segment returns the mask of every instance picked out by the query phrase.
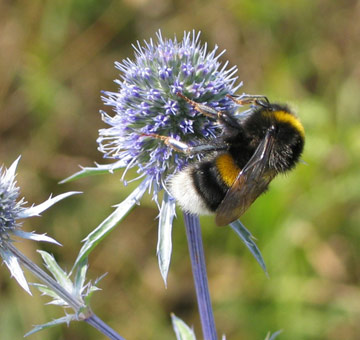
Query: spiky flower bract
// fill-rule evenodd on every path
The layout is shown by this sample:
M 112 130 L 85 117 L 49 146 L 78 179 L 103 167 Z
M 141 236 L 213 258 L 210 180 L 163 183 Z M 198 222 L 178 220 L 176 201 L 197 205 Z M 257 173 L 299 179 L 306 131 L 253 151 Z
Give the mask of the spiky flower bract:
M 104 104 L 111 106 L 115 114 L 110 115 L 102 111 L 103 120 L 111 127 L 100 130 L 98 141 L 100 151 L 104 153 L 106 158 L 111 158 L 123 161 L 127 169 L 137 167 L 140 176 L 146 176 L 148 183 L 153 185 L 154 198 L 164 186 L 164 181 L 167 176 L 180 169 L 190 161 L 189 157 L 177 152 L 166 146 L 162 141 L 142 137 L 143 134 L 156 134 L 173 137 L 191 144 L 195 140 L 216 136 L 218 128 L 216 122 L 197 112 L 176 95 L 179 92 L 201 103 L 205 103 L 218 110 L 234 111 L 234 102 L 227 98 L 225 94 L 234 93 L 241 84 L 236 85 L 236 66 L 226 70 L 227 62 L 222 67 L 219 58 L 223 53 L 217 54 L 217 46 L 211 51 L 207 51 L 207 44 L 201 44 L 199 33 L 191 32 L 185 32 L 182 40 L 162 38 L 160 30 L 157 34 L 157 43 L 151 39 L 142 46 L 139 41 L 135 47 L 135 60 L 127 59 L 120 63 L 116 63 L 116 67 L 122 72 L 120 80 L 115 80 L 119 87 L 119 92 L 104 92 Z
M 51 197 L 46 201 L 36 206 L 25 207 L 26 203 L 23 198 L 19 199 L 20 189 L 16 185 L 16 170 L 20 157 L 7 169 L 0 167 L 0 255 L 13 276 L 24 289 L 29 292 L 29 288 L 19 264 L 18 258 L 14 253 L 12 243 L 15 241 L 16 237 L 38 241 L 44 241 L 58 244 L 58 242 L 51 238 L 51 237 L 21 230 L 21 220 L 28 217 L 37 216 L 54 204 L 66 197 L 74 194 L 77 192 L 70 192 L 59 195 L 55 197 Z

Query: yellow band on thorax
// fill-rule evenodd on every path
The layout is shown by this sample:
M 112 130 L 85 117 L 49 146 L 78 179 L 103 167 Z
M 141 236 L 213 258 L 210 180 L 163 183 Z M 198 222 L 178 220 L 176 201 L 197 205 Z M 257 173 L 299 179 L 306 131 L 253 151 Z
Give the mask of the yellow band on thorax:
M 216 165 L 220 173 L 222 179 L 228 187 L 232 187 L 231 186 L 234 182 L 237 176 L 241 170 L 235 163 L 233 159 L 230 154 L 223 154 L 216 158 Z
M 271 112 L 277 121 L 284 123 L 287 123 L 293 127 L 303 138 L 305 137 L 305 133 L 303 125 L 301 123 L 298 118 L 288 112 L 284 111 L 273 111 L 275 112 Z

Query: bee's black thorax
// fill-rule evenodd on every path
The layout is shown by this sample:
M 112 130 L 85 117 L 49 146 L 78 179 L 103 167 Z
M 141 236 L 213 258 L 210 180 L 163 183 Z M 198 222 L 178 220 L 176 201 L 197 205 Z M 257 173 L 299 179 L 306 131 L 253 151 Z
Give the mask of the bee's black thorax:
M 241 127 L 237 132 L 227 136 L 223 138 L 225 142 L 228 146 L 228 152 L 234 160 L 236 164 L 240 169 L 243 168 L 248 161 L 251 157 L 255 150 L 256 146 L 252 144 L 253 137 L 247 133 L 244 128 Z

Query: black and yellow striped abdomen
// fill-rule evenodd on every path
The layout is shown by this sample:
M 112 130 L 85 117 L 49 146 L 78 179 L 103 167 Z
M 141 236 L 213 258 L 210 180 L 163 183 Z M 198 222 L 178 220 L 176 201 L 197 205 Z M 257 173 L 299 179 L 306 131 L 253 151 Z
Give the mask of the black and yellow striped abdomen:
M 215 159 L 202 161 L 192 166 L 191 171 L 192 180 L 196 190 L 210 211 L 215 211 L 218 207 L 236 178 L 240 171 L 240 170 L 236 165 L 233 159 L 229 153 L 219 154 Z

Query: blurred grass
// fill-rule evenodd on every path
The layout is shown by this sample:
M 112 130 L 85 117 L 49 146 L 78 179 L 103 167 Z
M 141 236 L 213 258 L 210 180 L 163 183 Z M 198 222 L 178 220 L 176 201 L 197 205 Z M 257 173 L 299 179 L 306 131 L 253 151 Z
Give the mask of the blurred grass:
M 25 229 L 48 233 L 62 243 L 63 247 L 40 245 L 55 255 L 64 268 L 71 268 L 83 237 L 112 211 L 110 206 L 125 198 L 133 187 L 124 188 L 117 175 L 94 177 L 60 186 L 57 182 L 75 172 L 78 165 L 88 166 L 103 161 L 96 144 L 97 130 L 104 126 L 97 111 L 102 108 L 100 90 L 117 90 L 113 81 L 118 75 L 112 64 L 132 55 L 131 42 L 155 36 L 156 29 L 161 28 L 164 36 L 182 35 L 184 30 L 202 30 L 202 40 L 227 50 L 225 58 L 239 67 L 239 78 L 244 81 L 243 90 L 249 93 L 266 94 L 270 99 L 289 102 L 298 112 L 306 128 L 307 138 L 303 164 L 288 176 L 275 180 L 269 192 L 258 200 L 242 219 L 257 238 L 268 267 L 270 279 L 266 278 L 238 238 L 228 228 L 215 228 L 212 217 L 202 219 L 211 292 L 218 332 L 227 334 L 228 339 L 263 339 L 267 331 L 284 330 L 278 339 L 347 339 L 359 339 L 360 295 L 359 167 L 360 155 L 360 1 L 351 0 L 339 2 L 319 1 L 209 1 L 131 0 L 117 1 L 71 0 L 55 1 L 0 1 L 0 162 L 8 165 L 22 153 L 17 179 L 28 202 L 40 202 L 50 195 L 70 190 L 84 190 L 83 196 L 68 199 L 45 213 L 43 217 L 23 224 Z M 173 233 L 174 249 L 168 289 L 164 289 L 155 254 L 157 233 L 155 205 L 147 197 L 90 257 L 90 274 L 93 278 L 109 272 L 101 282 L 102 291 L 94 296 L 93 307 L 97 314 L 128 339 L 174 339 L 169 313 L 173 312 L 194 327 L 200 338 L 200 330 L 185 237 L 180 214 Z M 28 296 L 17 286 L 3 265 L 0 275 L 1 308 L 0 313 L 1 340 L 20 339 L 32 326 L 62 315 L 57 308 L 42 305 L 46 301 L 35 292 L 33 297 Z M 35 334 L 31 339 L 103 339 L 86 324 L 80 323 Z M 37 261 L 34 244 L 25 242 L 17 245 Z

